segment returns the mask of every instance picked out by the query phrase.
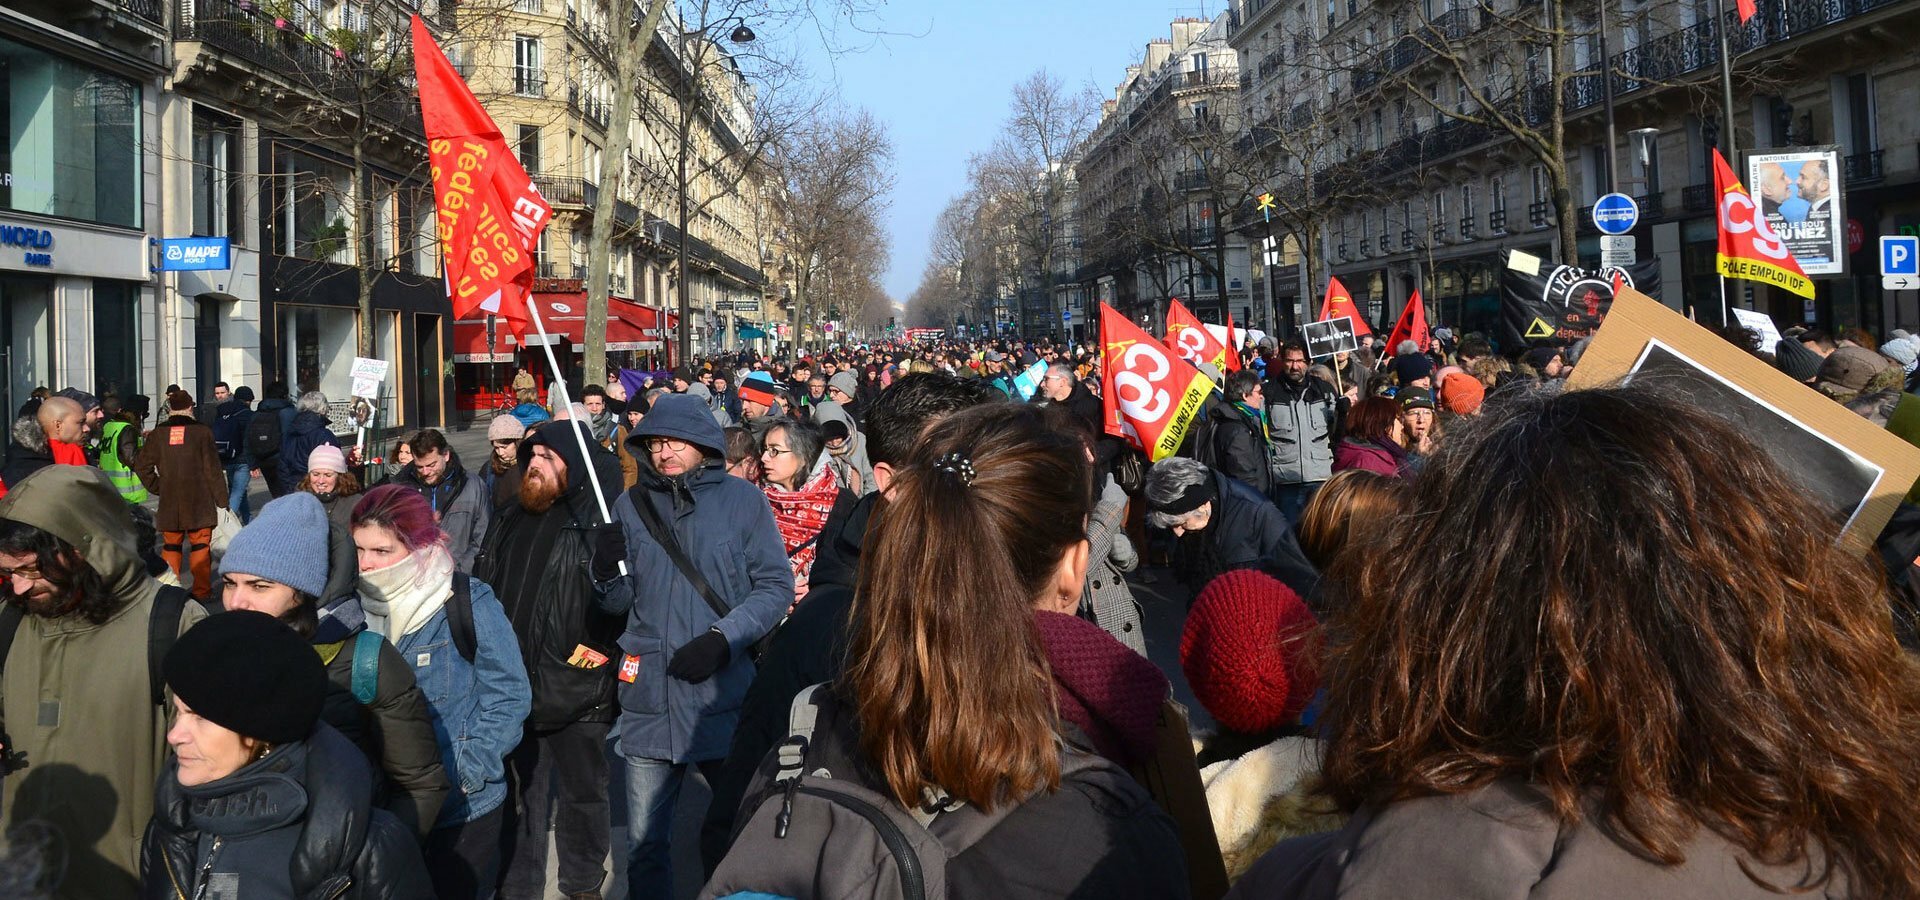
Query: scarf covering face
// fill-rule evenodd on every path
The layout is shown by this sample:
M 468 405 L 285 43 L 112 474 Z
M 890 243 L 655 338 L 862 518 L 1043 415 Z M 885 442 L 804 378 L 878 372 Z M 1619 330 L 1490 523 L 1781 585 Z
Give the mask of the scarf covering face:
M 810 571 L 817 554 L 818 543 L 816 539 L 830 514 L 840 489 L 839 482 L 831 467 L 826 465 L 827 455 L 823 454 L 812 476 L 797 490 L 787 490 L 772 482 L 765 483 L 763 487 L 778 527 L 795 581 L 795 606 L 807 593 Z
M 420 629 L 451 598 L 454 563 L 447 549 L 437 544 L 410 554 L 402 560 L 384 568 L 361 572 L 358 579 L 361 604 L 368 617 L 369 626 L 377 629 L 393 644 L 398 645 L 403 637 Z

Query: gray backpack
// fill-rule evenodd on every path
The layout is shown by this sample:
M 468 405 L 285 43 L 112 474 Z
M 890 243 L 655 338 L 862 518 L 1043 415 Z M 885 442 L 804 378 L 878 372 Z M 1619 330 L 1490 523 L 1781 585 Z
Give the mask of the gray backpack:
M 702 900 L 766 895 L 807 900 L 935 900 L 948 897 L 947 864 L 987 835 L 1018 806 L 1007 805 L 988 813 L 936 791 L 920 807 L 905 810 L 884 791 L 863 783 L 846 730 L 839 726 L 839 705 L 822 683 L 800 692 L 790 711 L 790 735 L 761 766 L 748 790 L 730 849 L 699 895 Z M 1123 771 L 1100 757 L 1062 747 L 1061 780 L 1099 770 Z

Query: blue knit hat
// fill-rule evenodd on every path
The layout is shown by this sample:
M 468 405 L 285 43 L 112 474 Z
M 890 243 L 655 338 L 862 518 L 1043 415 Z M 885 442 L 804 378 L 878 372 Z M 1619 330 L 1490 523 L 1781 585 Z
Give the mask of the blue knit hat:
M 306 596 L 319 597 L 325 592 L 329 567 L 330 532 L 328 516 L 318 499 L 310 493 L 294 492 L 270 501 L 232 540 L 221 560 L 220 572 L 251 575 L 287 585 Z

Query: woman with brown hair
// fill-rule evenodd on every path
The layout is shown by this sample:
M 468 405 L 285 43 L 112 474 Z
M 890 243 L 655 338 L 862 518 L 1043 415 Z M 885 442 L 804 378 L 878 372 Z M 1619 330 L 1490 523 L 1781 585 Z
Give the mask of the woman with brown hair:
M 1324 484 L 1304 509 L 1298 531 L 1301 547 L 1310 562 L 1323 573 L 1333 565 L 1337 554 L 1362 534 L 1379 531 L 1380 527 L 1405 507 L 1405 481 L 1363 469 L 1349 469 L 1337 473 Z
M 1389 397 L 1370 397 L 1350 406 L 1344 421 L 1344 435 L 1335 447 L 1332 469 L 1335 473 L 1351 469 L 1359 469 L 1390 477 L 1399 477 L 1405 474 L 1408 464 L 1407 452 L 1401 446 L 1404 430 L 1398 401 Z
M 1378 554 L 1342 557 L 1330 579 L 1348 589 L 1341 615 L 1331 622 L 1323 774 L 1328 793 L 1354 817 L 1344 830 L 1281 844 L 1238 884 L 1236 896 L 1317 898 L 1339 896 L 1772 897 L 1797 891 L 1825 897 L 1920 897 L 1920 671 L 1901 655 L 1878 599 L 1886 588 L 1871 563 L 1836 536 L 1825 512 L 1735 426 L 1652 387 L 1623 387 L 1514 398 L 1440 449 L 1411 488 L 1410 507 Z M 1435 565 L 1433 547 L 1456 548 Z

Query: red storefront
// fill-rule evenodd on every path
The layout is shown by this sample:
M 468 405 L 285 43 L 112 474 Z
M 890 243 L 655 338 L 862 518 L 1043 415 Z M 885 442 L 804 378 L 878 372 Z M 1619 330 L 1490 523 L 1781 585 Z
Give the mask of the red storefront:
M 522 341 L 512 335 L 505 322 L 498 320 L 458 320 L 454 323 L 455 371 L 459 409 L 472 412 L 512 406 L 509 384 L 521 368 L 532 374 L 544 397 L 550 368 L 540 335 L 530 328 Z M 615 297 L 611 299 L 605 340 L 609 367 L 664 368 L 666 359 L 661 321 L 676 322 L 676 315 Z M 576 381 L 584 347 L 586 310 L 583 292 L 535 292 L 532 297 L 555 357 L 570 379 Z

